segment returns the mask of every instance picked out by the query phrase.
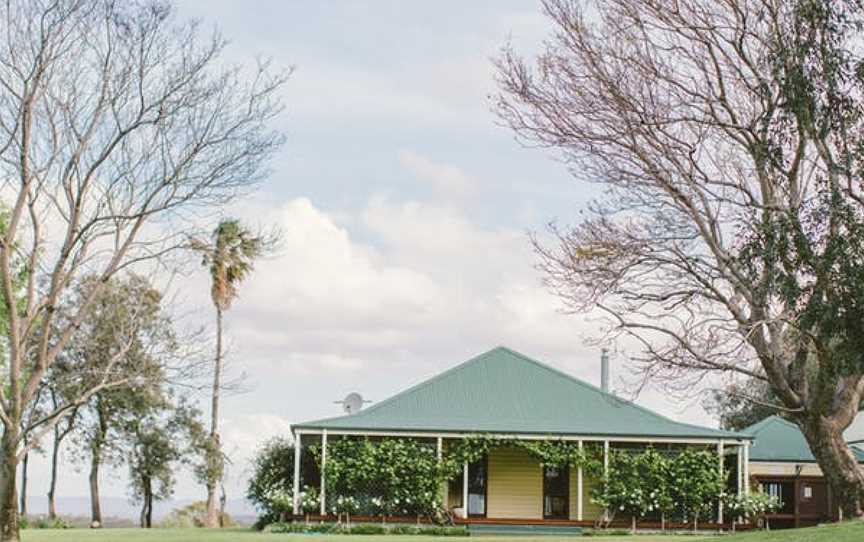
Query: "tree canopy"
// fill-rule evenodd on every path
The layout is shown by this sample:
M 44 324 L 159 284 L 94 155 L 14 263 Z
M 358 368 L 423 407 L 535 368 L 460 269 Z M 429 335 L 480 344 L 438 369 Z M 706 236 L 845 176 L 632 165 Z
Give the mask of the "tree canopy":
M 525 141 L 557 149 L 577 178 L 602 185 L 602 194 L 573 226 L 552 226 L 553 242 L 535 241 L 547 283 L 575 311 L 597 310 L 606 315 L 608 339 L 626 338 L 638 346 L 643 375 L 685 394 L 711 375 L 729 374 L 765 382 L 789 417 L 801 427 L 847 516 L 864 516 L 864 478 L 841 434 L 857 414 L 864 387 L 864 125 L 864 66 L 862 53 L 864 14 L 861 1 L 667 0 L 545 0 L 542 5 L 554 29 L 533 65 L 507 47 L 497 61 L 500 90 L 495 106 L 501 118 Z

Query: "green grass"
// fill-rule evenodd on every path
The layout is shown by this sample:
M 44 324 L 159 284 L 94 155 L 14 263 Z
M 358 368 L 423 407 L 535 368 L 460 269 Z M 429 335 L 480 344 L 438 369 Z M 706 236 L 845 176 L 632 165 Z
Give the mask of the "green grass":
M 392 535 L 381 536 L 349 535 L 309 535 L 260 533 L 245 529 L 206 530 L 202 529 L 106 529 L 94 531 L 83 529 L 72 529 L 68 530 L 30 530 L 22 531 L 22 542 L 273 542 L 279 541 L 286 542 L 455 542 L 471 540 L 472 538 L 434 537 L 411 535 L 406 536 Z M 599 542 L 620 542 L 628 540 L 635 542 L 704 541 L 704 537 L 659 536 L 639 536 L 578 538 L 586 541 L 595 540 Z M 495 537 L 472 537 L 497 542 L 573 542 L 573 537 L 542 536 L 533 538 L 520 537 L 493 536 Z M 717 542 L 731 541 L 730 537 L 724 537 Z
M 94 531 L 82 529 L 66 530 L 27 530 L 22 532 L 22 542 L 274 542 L 278 540 L 286 542 L 457 542 L 465 538 L 437 538 L 421 536 L 299 535 L 258 533 L 245 529 L 210 530 L 196 529 L 107 529 Z M 754 532 L 722 537 L 666 536 L 646 535 L 618 537 L 581 538 L 586 541 L 595 540 L 599 542 L 685 542 L 689 541 L 714 542 L 864 542 L 864 523 L 847 523 L 840 525 L 835 525 L 795 530 L 781 530 L 769 532 Z M 487 537 L 492 542 L 572 542 L 574 538 L 546 536 L 533 538 L 525 537 L 502 537 Z

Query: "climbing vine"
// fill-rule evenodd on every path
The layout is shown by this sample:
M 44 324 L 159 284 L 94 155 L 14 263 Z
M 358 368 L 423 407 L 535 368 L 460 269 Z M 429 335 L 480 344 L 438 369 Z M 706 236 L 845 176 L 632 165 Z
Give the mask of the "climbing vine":
M 443 485 L 461 473 L 465 463 L 475 463 L 497 447 L 512 447 L 524 450 L 543 466 L 555 468 L 582 468 L 586 476 L 598 480 L 591 488 L 592 500 L 613 514 L 619 513 L 638 518 L 650 515 L 668 517 L 674 514 L 691 522 L 705 517 L 723 497 L 727 474 L 719 470 L 719 459 L 715 452 L 689 448 L 673 451 L 663 451 L 650 447 L 638 450 L 610 450 L 608 471 L 603 471 L 603 447 L 597 443 L 587 443 L 581 448 L 577 442 L 562 440 L 528 440 L 481 435 L 474 435 L 458 440 L 449 440 L 439 461 L 434 441 L 405 438 L 385 438 L 377 439 L 350 437 L 334 438 L 328 442 L 327 459 L 323 475 L 326 481 L 327 509 L 329 513 L 389 516 L 432 516 L 440 509 Z M 320 464 L 320 448 L 312 446 L 311 451 Z
M 581 467 L 593 474 L 599 475 L 602 469 L 602 454 L 600 449 L 595 446 L 588 445 L 580 449 L 577 442 L 564 440 L 530 440 L 484 435 L 472 435 L 457 442 L 447 451 L 445 463 L 449 472 L 453 474 L 460 472 L 464 463 L 473 463 L 480 460 L 494 448 L 503 447 L 510 447 L 523 449 L 543 466 L 555 468 L 561 468 L 568 467 L 572 468 Z
M 363 438 L 337 438 L 328 442 L 326 467 L 324 471 L 327 509 L 333 514 L 391 515 L 431 515 L 440 503 L 440 488 L 444 473 L 442 467 L 438 462 L 434 446 L 414 439 L 387 438 L 378 440 Z M 312 446 L 311 450 L 320 464 L 320 449 Z

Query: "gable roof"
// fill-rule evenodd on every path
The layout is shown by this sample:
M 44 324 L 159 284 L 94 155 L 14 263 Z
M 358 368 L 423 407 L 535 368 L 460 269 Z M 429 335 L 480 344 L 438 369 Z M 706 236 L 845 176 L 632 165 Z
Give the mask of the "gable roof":
M 598 388 L 505 347 L 498 347 L 355 414 L 297 424 L 292 429 L 322 429 L 362 431 L 483 433 L 684 438 L 748 438 L 739 434 L 676 422 L 649 410 L 605 392 Z
M 797 425 L 778 416 L 771 416 L 743 430 L 742 433 L 752 436 L 754 440 L 749 453 L 749 460 L 754 461 L 777 462 L 816 462 L 808 443 Z M 859 462 L 864 462 L 864 451 L 854 446 L 852 450 Z

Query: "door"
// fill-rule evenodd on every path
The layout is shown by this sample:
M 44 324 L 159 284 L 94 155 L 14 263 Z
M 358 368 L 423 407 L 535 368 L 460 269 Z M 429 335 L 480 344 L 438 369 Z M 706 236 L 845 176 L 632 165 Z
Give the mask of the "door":
M 486 513 L 487 473 L 487 460 L 485 456 L 484 458 L 477 462 L 469 465 L 468 474 L 468 503 L 467 512 L 469 517 L 485 517 Z
M 544 467 L 543 476 L 543 503 L 544 519 L 569 519 L 569 469 L 566 467 L 562 468 Z

